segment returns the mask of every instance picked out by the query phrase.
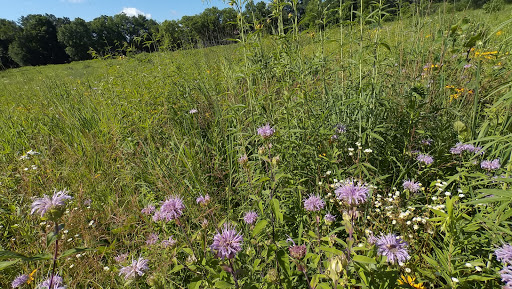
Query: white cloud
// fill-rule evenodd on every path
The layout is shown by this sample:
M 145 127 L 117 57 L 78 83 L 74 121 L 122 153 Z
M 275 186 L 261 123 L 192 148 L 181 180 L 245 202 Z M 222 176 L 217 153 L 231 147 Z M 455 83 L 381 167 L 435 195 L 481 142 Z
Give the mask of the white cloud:
M 148 18 L 151 18 L 151 14 L 147 14 L 142 11 L 137 9 L 138 8 L 132 8 L 124 7 L 122 11 L 119 13 L 122 13 L 128 16 L 135 16 L 142 15 Z M 71 0 L 74 1 L 82 1 L 80 0 Z

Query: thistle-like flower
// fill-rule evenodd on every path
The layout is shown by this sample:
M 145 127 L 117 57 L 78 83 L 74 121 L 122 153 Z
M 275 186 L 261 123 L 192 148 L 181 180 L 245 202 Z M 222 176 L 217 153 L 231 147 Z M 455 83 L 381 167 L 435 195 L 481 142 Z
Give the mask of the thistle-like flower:
M 185 207 L 183 202 L 180 196 L 171 196 L 163 203 L 159 210 L 154 213 L 153 219 L 155 222 L 161 220 L 169 221 L 180 218 L 182 214 Z
M 351 179 L 347 179 L 341 183 L 339 187 L 335 190 L 336 198 L 345 202 L 349 205 L 358 205 L 366 201 L 368 195 L 370 190 L 367 184 L 363 183 L 360 181 L 356 181 Z
M 136 277 L 136 275 L 141 276 L 143 276 L 145 271 L 149 269 L 148 264 L 148 260 L 141 257 L 137 260 L 133 260 L 131 265 L 124 267 L 122 267 L 119 271 L 119 276 L 123 275 L 126 280 L 132 279 Z
M 270 126 L 271 125 L 267 123 L 267 124 L 257 129 L 257 133 L 263 138 L 265 139 L 270 137 L 275 133 L 275 129 Z
M 242 249 L 243 237 L 240 232 L 237 232 L 234 225 L 226 223 L 223 225 L 223 229 L 214 236 L 213 243 L 210 247 L 216 254 L 216 256 L 222 259 L 230 259 L 234 258 L 237 253 Z
M 55 191 L 52 197 L 45 195 L 41 198 L 36 198 L 31 206 L 31 214 L 38 213 L 42 218 L 47 212 L 56 211 L 61 211 L 66 204 L 66 202 L 73 198 L 67 194 L 70 192 L 65 189 L 61 191 Z
M 502 280 L 505 284 L 505 288 L 504 286 L 503 289 L 511 289 L 512 287 L 512 266 L 504 266 L 504 268 L 500 271 L 500 275 Z
M 164 248 L 171 247 L 173 247 L 176 243 L 177 241 L 173 239 L 173 236 L 171 236 L 167 239 L 162 241 L 161 244 Z
M 495 250 L 495 254 L 498 260 L 505 264 L 509 264 L 512 265 L 512 245 L 510 244 L 504 244 L 503 246 Z
M 153 245 L 157 243 L 159 238 L 158 234 L 154 233 L 151 233 L 146 240 L 146 244 L 149 245 Z
M 410 255 L 408 253 L 406 248 L 408 244 L 399 237 L 393 234 L 388 234 L 377 239 L 376 243 L 378 255 L 387 256 L 387 261 L 393 264 L 398 263 L 403 263 L 410 259 Z
M 422 184 L 414 182 L 414 180 L 405 180 L 403 184 L 403 188 L 413 193 L 420 191 L 421 185 Z
M 418 161 L 423 163 L 427 165 L 428 165 L 432 164 L 434 160 L 430 155 L 426 154 L 420 154 L 416 157 L 417 161 Z
M 258 217 L 257 213 L 253 211 L 249 211 L 244 215 L 244 219 L 243 217 L 245 223 L 250 225 L 254 223 L 257 219 Z
M 310 195 L 308 199 L 304 200 L 304 208 L 308 211 L 317 212 L 315 211 L 320 211 L 325 206 L 325 202 L 322 199 L 322 198 L 317 195 Z
M 324 220 L 327 225 L 331 225 L 336 219 L 336 216 L 329 213 L 328 213 L 324 216 Z
M 145 207 L 145 208 L 141 210 L 141 213 L 147 215 L 151 215 L 154 211 L 155 213 L 155 209 L 156 209 L 154 205 L 150 204 Z
M 207 193 L 205 196 L 202 195 L 196 199 L 196 203 L 201 205 L 202 206 L 207 206 L 210 201 L 210 197 Z
M 294 245 L 289 247 L 289 252 L 291 257 L 298 260 L 302 259 L 306 254 L 306 253 L 307 248 L 306 245 Z
M 21 274 L 23 275 L 20 275 L 13 280 L 11 285 L 13 289 L 14 288 L 17 288 L 22 286 L 25 284 L 27 284 L 30 279 L 29 275 L 25 274 Z
M 494 170 L 498 170 L 501 166 L 500 161 L 499 159 L 495 159 L 491 161 L 487 160 L 485 160 L 481 162 L 481 168 L 489 171 Z
M 53 279 L 51 276 L 47 279 L 37 286 L 37 289 L 64 289 L 67 287 L 64 285 L 63 284 L 63 278 L 58 275 L 53 275 Z M 51 284 L 51 288 L 50 287 L 50 282 Z

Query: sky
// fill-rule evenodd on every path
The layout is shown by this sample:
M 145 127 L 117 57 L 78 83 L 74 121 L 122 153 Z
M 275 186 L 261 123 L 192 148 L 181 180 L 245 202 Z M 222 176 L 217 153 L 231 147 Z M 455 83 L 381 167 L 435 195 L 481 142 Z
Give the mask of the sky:
M 104 15 L 112 16 L 122 12 L 130 16 L 141 14 L 158 22 L 162 22 L 166 20 L 177 20 L 186 15 L 190 16 L 198 14 L 207 8 L 215 6 L 220 9 L 228 7 L 227 3 L 222 0 L 115 0 L 0 0 L 0 18 L 11 20 L 18 21 L 21 16 L 25 16 L 29 14 L 52 14 L 58 17 L 67 17 L 72 20 L 77 17 L 90 21 L 97 17 Z

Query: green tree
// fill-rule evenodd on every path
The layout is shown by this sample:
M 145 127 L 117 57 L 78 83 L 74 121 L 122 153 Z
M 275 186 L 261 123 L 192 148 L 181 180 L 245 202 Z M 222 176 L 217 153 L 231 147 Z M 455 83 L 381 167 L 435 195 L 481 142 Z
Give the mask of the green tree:
M 47 16 L 39 15 L 29 15 L 25 17 L 22 17 L 21 22 L 23 30 L 9 46 L 9 56 L 17 63 L 22 66 L 33 65 L 31 66 L 48 64 L 65 63 L 68 59 L 63 46 L 58 42 L 57 35 L 57 29 L 53 22 Z
M 9 45 L 16 39 L 17 35 L 21 32 L 21 28 L 13 21 L 11 21 L 4 19 L 0 19 L 0 70 L 5 68 L 16 67 L 16 62 L 9 56 L 8 51 Z
M 58 40 L 66 46 L 65 51 L 70 56 L 71 60 L 86 60 L 91 58 L 91 56 L 88 52 L 92 45 L 93 41 L 92 33 L 86 21 L 80 18 L 77 18 L 68 24 L 64 24 L 58 31 Z

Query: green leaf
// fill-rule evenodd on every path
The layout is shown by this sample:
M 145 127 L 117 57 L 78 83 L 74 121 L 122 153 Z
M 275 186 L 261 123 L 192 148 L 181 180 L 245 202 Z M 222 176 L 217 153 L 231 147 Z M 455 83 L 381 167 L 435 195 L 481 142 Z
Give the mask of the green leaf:
M 326 252 L 332 253 L 339 256 L 346 255 L 342 251 L 337 249 L 325 246 L 322 246 L 317 249 L 319 249 Z
M 288 254 L 283 250 L 278 250 L 276 256 L 277 254 L 277 259 L 279 266 L 283 269 L 286 274 L 287 277 L 291 276 L 290 262 Z
M 5 259 L 10 259 L 14 258 L 23 259 L 27 258 L 27 257 L 21 254 L 11 251 L 0 251 L 0 260 Z
M 272 199 L 272 206 L 274 213 L 276 217 L 276 220 L 280 222 L 283 222 L 283 214 L 281 212 L 280 208 L 280 204 L 279 200 L 275 199 Z
M 215 282 L 215 288 L 223 289 L 226 288 L 233 288 L 234 286 L 234 285 L 225 281 L 219 280 Z
M 353 257 L 353 261 L 360 263 L 367 264 L 377 264 L 376 260 L 372 258 L 366 256 L 360 255 L 354 255 Z
M 0 270 L 3 270 L 15 264 L 20 261 L 19 258 L 18 260 L 8 261 L 6 261 L 0 262 Z
M 179 271 L 184 268 L 184 266 L 180 264 L 175 266 L 174 267 L 170 272 L 170 273 L 174 273 Z
M 268 223 L 268 221 L 266 220 L 260 220 L 255 226 L 252 233 L 252 236 L 255 237 L 263 230 Z

